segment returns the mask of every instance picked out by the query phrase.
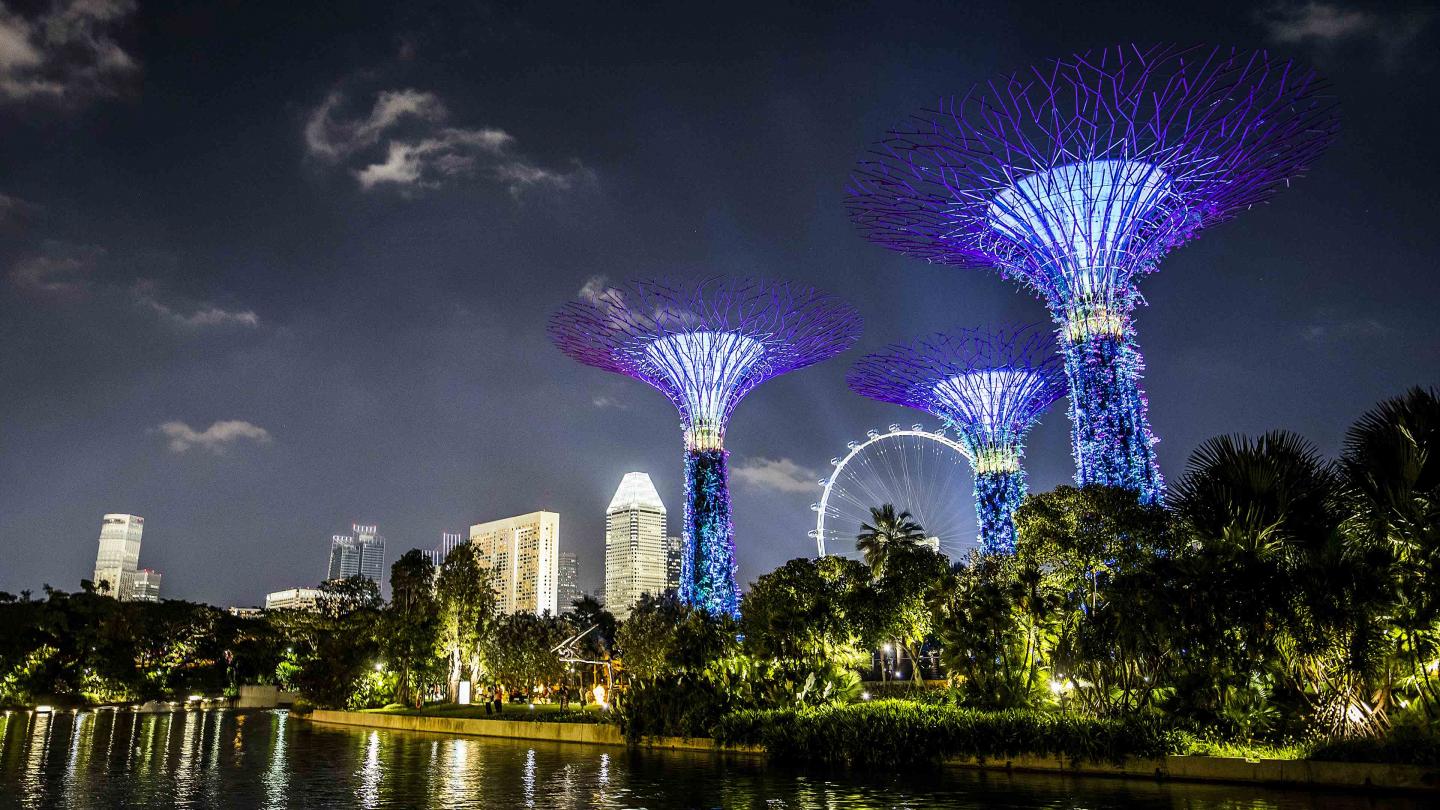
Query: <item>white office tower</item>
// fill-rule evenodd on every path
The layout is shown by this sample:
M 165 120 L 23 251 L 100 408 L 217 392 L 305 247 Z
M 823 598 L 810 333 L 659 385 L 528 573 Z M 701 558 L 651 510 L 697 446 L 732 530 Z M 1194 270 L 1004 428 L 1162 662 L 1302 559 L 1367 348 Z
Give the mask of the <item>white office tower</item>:
M 658 596 L 667 589 L 668 555 L 666 529 L 666 510 L 648 474 L 641 472 L 630 472 L 625 475 L 606 512 L 605 571 L 605 591 L 608 609 L 619 619 L 627 617 L 633 604 L 645 593 Z
M 573 603 L 582 596 L 578 581 L 578 562 L 574 553 L 562 551 L 559 554 L 559 562 L 557 580 L 557 606 L 560 614 L 573 612 Z
M 559 559 L 559 514 L 552 512 L 541 511 L 471 526 L 470 541 L 481 564 L 497 572 L 497 590 L 501 609 L 508 613 L 524 612 L 557 615 L 557 590 Z
M 130 598 L 130 588 L 136 575 L 144 525 L 143 517 L 119 513 L 103 515 L 96 564 L 92 580 L 97 591 L 124 601 Z
M 352 524 L 352 535 L 332 535 L 327 579 L 334 580 L 360 575 L 370 579 L 379 585 L 383 584 L 385 565 L 385 539 L 378 534 L 378 527 L 373 525 Z
M 123 601 L 147 602 L 158 603 L 160 599 L 160 590 L 162 574 L 152 569 L 140 569 L 131 575 Z

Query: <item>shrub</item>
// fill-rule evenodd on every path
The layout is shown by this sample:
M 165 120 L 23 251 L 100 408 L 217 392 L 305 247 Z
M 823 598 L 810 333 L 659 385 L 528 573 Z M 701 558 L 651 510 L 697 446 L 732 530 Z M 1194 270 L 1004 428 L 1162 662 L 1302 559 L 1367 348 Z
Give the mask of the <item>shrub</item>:
M 723 744 L 762 745 L 774 759 L 863 767 L 892 767 L 935 763 L 950 757 L 990 758 L 1023 755 L 1057 756 L 1073 761 L 1120 761 L 1128 757 L 1155 758 L 1171 752 L 1180 744 L 1179 736 L 1152 716 L 1134 716 L 1122 719 L 1091 719 L 1068 713 L 1031 710 L 984 711 L 975 709 L 887 700 L 860 704 L 762 712 L 739 712 L 717 722 L 714 736 Z
M 1322 741 L 1310 747 L 1306 758 L 1319 761 L 1392 763 L 1417 765 L 1431 767 L 1440 767 L 1440 737 L 1422 728 L 1411 726 L 1402 726 L 1394 729 L 1383 738 L 1353 738 Z

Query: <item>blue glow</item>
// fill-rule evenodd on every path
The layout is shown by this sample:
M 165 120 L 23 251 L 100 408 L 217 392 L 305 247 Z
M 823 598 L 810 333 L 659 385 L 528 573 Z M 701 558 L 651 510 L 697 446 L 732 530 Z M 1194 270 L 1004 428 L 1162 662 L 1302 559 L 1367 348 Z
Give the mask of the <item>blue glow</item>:
M 739 616 L 739 588 L 737 583 L 733 527 L 728 491 L 727 454 L 723 449 L 687 451 L 685 458 L 685 481 L 683 550 L 679 596 L 682 602 L 715 615 Z
M 1053 308 L 1063 310 L 1056 316 L 1072 340 L 1093 333 L 1120 334 L 1133 303 L 1129 287 L 1130 276 L 1138 270 L 1134 253 L 1151 247 L 1140 232 L 1153 220 L 1167 218 L 1178 199 L 1168 176 L 1154 165 L 1140 161 L 1100 160 L 1067 164 L 1025 176 L 994 196 L 986 215 L 992 230 L 1021 247 L 1028 266 L 1020 275 L 1043 281 L 1042 291 Z
M 1015 470 L 1007 472 L 977 472 L 974 483 L 974 496 L 981 550 L 987 553 L 1013 554 L 1016 546 L 1016 531 L 1013 518 L 1016 510 L 1027 494 L 1025 471 L 1017 466 Z
M 665 379 L 681 400 L 677 402 L 684 422 L 687 447 L 693 449 L 717 449 L 722 446 L 725 427 L 732 408 L 753 385 L 751 373 L 766 354 L 765 343 L 738 332 L 695 331 L 665 335 L 644 346 L 644 357 Z
M 1084 340 L 1063 343 L 1062 351 L 1069 388 L 1070 413 L 1072 425 L 1072 447 L 1076 468 L 1076 482 L 1081 486 L 1097 484 L 1127 488 L 1138 492 L 1141 502 L 1158 503 L 1163 497 L 1164 482 L 1159 470 L 1153 446 L 1157 441 L 1150 431 L 1146 414 L 1148 403 L 1139 385 L 1143 363 L 1128 334 L 1124 336 L 1096 335 Z
M 960 443 L 978 472 L 1019 470 L 1019 448 L 1026 432 L 1038 421 L 1039 413 L 1053 401 L 1052 383 L 1049 377 L 1029 369 L 1002 369 L 975 370 L 950 377 L 933 386 L 933 394 L 938 412 L 958 431 Z

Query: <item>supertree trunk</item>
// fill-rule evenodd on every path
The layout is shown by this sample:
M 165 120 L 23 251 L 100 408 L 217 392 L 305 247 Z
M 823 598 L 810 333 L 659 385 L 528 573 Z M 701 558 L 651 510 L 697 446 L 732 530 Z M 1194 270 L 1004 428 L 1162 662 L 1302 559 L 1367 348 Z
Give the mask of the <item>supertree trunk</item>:
M 974 480 L 974 496 L 981 548 L 983 552 L 993 554 L 1014 554 L 1016 547 L 1016 531 L 1014 523 L 1014 513 L 1027 492 L 1024 471 L 1018 469 L 1006 471 L 976 472 Z
M 685 603 L 716 615 L 738 616 L 739 591 L 737 581 L 732 518 L 728 487 L 727 453 L 722 449 L 688 449 L 685 456 L 684 551 L 681 569 L 680 598 Z
M 1142 503 L 1158 503 L 1163 497 L 1164 484 L 1157 463 L 1147 416 L 1148 403 L 1139 383 L 1144 362 L 1134 344 L 1132 331 L 1126 327 L 1120 334 L 1104 332 L 1064 339 L 1062 351 L 1069 391 L 1069 408 L 1072 424 L 1072 447 L 1076 468 L 1076 481 L 1081 486 L 1096 484 L 1126 488 L 1137 492 Z

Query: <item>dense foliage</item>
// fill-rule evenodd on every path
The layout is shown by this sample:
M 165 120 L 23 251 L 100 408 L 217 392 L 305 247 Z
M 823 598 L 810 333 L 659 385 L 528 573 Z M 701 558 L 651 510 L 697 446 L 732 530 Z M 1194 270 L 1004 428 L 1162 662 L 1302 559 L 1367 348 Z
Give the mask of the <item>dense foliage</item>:
M 738 713 L 725 718 L 715 729 L 718 740 L 729 745 L 762 745 L 772 758 L 871 768 L 910 765 L 956 757 L 986 758 L 1023 755 L 1052 755 L 1072 761 L 1118 761 L 1128 757 L 1160 757 L 1179 746 L 1178 737 L 1153 716 L 1133 715 L 1122 718 L 1088 718 L 1073 713 L 1026 710 L 985 711 L 968 708 L 889 700 L 855 704 Z
M 221 694 L 232 691 L 237 684 L 270 676 L 280 657 L 280 639 L 270 626 L 253 624 L 207 606 L 177 601 L 154 603 L 122 603 L 94 592 L 87 582 L 79 594 L 46 588 L 44 599 L 0 594 L 0 705 L 99 703 L 183 698 L 193 693 Z
M 1440 403 L 1435 393 L 1415 390 L 1368 413 L 1350 430 L 1341 460 L 1327 461 L 1309 442 L 1286 432 L 1212 439 L 1197 449 L 1165 508 L 1141 505 L 1128 490 L 1065 487 L 1029 498 L 1015 516 L 1021 542 L 1013 559 L 977 555 L 959 565 L 932 596 L 944 663 L 964 704 L 993 709 L 1062 705 L 1094 717 L 1119 717 L 1159 709 L 1173 724 L 1235 739 L 1280 741 L 1382 736 L 1395 726 L 1434 727 L 1440 624 L 1435 584 L 1440 551 Z

